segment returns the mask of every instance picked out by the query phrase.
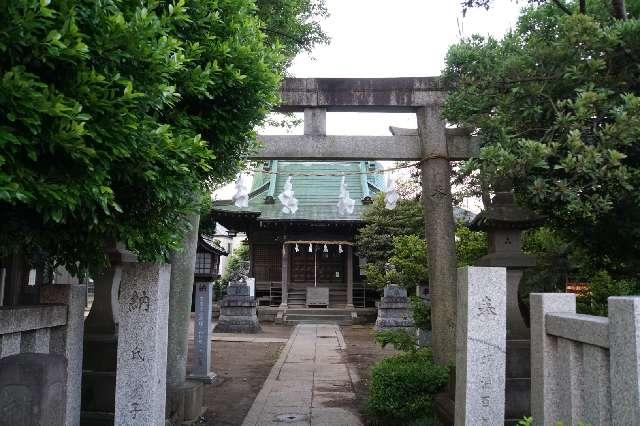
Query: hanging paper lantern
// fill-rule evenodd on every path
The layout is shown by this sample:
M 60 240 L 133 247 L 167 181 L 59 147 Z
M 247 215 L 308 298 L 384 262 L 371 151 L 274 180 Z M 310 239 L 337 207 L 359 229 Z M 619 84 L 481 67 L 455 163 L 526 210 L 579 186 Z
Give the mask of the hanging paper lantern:
M 297 242 L 295 245 L 295 252 L 299 252 L 299 248 Z
M 389 177 L 387 181 L 386 189 L 385 194 L 385 208 L 391 210 L 395 209 L 399 196 L 397 192 L 395 182 L 393 178 Z
M 294 192 L 292 188 L 292 178 L 290 175 L 285 183 L 284 188 L 282 193 L 278 195 L 278 198 L 283 205 L 282 212 L 286 214 L 295 214 L 298 209 L 298 200 L 294 196 Z
M 326 244 L 324 244 L 323 252 L 326 253 L 328 253 L 328 248 Z
M 337 204 L 338 212 L 339 215 L 342 216 L 353 214 L 355 205 L 355 200 L 351 199 L 349 195 L 349 190 L 348 192 L 347 187 L 344 175 L 341 182 L 339 200 Z
M 249 192 L 248 187 L 244 184 L 242 174 L 239 174 L 235 184 L 236 192 L 232 198 L 236 207 L 241 208 L 247 208 L 249 200 Z
M 313 249 L 312 250 L 312 245 L 310 242 L 308 250 L 309 253 L 312 253 Z
M 339 244 L 338 251 L 341 255 L 343 253 L 343 249 L 341 244 Z

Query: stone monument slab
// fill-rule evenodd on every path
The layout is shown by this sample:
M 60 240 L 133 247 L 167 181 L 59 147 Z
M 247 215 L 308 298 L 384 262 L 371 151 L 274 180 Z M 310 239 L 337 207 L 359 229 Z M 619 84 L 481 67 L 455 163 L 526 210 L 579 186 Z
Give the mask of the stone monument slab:
M 456 372 L 455 425 L 503 426 L 505 417 L 505 374 L 506 350 L 506 268 L 488 267 L 466 267 L 458 269 L 457 283 L 458 287 Z
M 147 425 L 160 426 L 165 424 L 167 342 L 168 318 L 168 302 L 171 265 L 163 265 L 147 263 L 125 264 L 122 269 L 122 278 L 120 290 L 119 330 L 117 358 L 115 416 L 115 425 Z
M 213 283 L 209 282 L 198 282 L 195 284 L 196 290 L 196 296 L 195 307 L 196 313 L 195 317 L 194 338 L 194 357 L 190 379 L 201 380 L 208 383 L 212 383 L 216 376 L 211 370 L 211 323 L 212 311 Z

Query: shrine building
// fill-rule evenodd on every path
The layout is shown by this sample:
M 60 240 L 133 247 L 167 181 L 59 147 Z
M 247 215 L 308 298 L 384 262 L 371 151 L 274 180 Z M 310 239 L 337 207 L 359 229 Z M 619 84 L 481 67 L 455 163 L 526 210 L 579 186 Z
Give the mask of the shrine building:
M 385 180 L 381 174 L 365 174 L 381 168 L 375 161 L 341 161 L 325 162 L 272 160 L 262 163 L 262 171 L 255 174 L 250 194 L 248 208 L 237 208 L 232 201 L 218 201 L 214 203 L 213 215 L 216 221 L 230 230 L 246 233 L 250 251 L 250 276 L 255 278 L 256 297 L 261 304 L 291 308 L 314 307 L 331 307 L 340 308 L 365 307 L 366 291 L 361 268 L 365 263 L 353 251 L 354 236 L 363 224 L 362 215 L 364 207 L 372 202 L 372 197 L 383 190 Z M 299 203 L 295 214 L 284 214 L 278 197 L 289 175 L 292 176 L 293 191 Z M 337 207 L 342 176 L 345 176 L 350 198 L 356 201 L 353 213 L 340 216 Z M 312 176 L 306 174 L 323 174 Z

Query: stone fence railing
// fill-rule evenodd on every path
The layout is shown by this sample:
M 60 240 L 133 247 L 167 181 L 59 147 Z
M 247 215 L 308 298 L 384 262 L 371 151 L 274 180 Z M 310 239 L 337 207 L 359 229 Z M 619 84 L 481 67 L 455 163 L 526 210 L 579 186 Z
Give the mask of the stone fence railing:
M 640 297 L 610 297 L 608 301 L 609 318 L 576 314 L 576 294 L 532 294 L 530 299 L 531 307 L 531 408 L 534 425 L 554 425 L 559 421 L 566 425 L 577 424 L 581 421 L 592 425 L 631 425 L 640 423 Z
M 85 287 L 81 285 L 49 285 L 41 288 L 40 305 L 8 307 L 0 307 L 0 409 L 7 424 L 31 424 L 78 425 L 80 413 L 80 385 L 82 366 L 82 348 L 85 294 Z

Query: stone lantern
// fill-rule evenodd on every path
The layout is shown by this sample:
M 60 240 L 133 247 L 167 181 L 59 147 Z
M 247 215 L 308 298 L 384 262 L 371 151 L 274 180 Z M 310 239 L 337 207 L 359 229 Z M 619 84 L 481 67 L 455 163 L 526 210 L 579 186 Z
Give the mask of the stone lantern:
M 471 229 L 487 231 L 489 243 L 488 254 L 477 261 L 475 266 L 496 267 L 503 267 L 507 268 L 506 347 L 506 388 L 505 415 L 507 420 L 518 419 L 530 414 L 530 332 L 519 303 L 518 294 L 519 285 L 525 269 L 535 266 L 535 258 L 522 252 L 521 238 L 523 230 L 537 226 L 542 222 L 542 218 L 525 208 L 518 206 L 509 185 L 501 185 L 489 206 L 475 217 L 470 226 Z
M 196 254 L 196 260 L 194 272 L 194 282 L 212 282 L 219 278 L 219 272 L 220 256 L 224 256 L 228 255 L 226 251 L 215 245 L 213 238 L 207 235 L 201 234 L 199 236 Z

